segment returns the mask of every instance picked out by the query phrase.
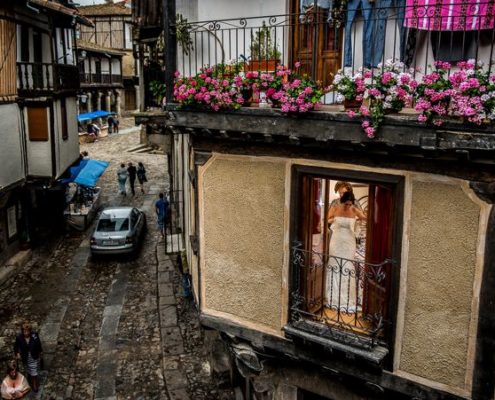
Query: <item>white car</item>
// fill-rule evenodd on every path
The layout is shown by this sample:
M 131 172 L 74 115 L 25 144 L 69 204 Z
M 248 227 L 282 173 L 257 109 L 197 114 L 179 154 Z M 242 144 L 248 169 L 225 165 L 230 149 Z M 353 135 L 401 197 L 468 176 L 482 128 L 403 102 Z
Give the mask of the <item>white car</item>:
M 104 209 L 100 215 L 94 232 L 90 240 L 90 246 L 92 255 L 137 253 L 141 241 L 144 236 L 146 229 L 146 216 L 141 210 L 131 207 L 113 207 Z

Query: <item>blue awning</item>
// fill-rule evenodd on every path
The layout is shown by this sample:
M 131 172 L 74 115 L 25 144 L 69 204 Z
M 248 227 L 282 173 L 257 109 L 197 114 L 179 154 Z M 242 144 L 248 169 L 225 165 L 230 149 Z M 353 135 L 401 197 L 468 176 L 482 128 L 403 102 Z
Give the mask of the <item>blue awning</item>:
M 77 176 L 82 169 L 87 163 L 90 160 L 81 160 L 77 165 L 70 167 L 70 176 L 71 177 L 62 179 L 59 181 L 65 184 L 66 184 L 74 181 Z
M 74 180 L 74 182 L 80 185 L 91 187 L 94 187 L 100 177 L 106 169 L 108 167 L 109 163 L 105 161 L 95 160 L 87 160 L 86 164 L 83 167 L 79 172 Z
M 96 110 L 96 111 L 80 114 L 78 116 L 78 121 L 80 122 L 87 121 L 98 118 L 105 118 L 109 116 L 109 115 L 113 115 L 116 113 L 112 112 L 104 111 L 100 110 Z

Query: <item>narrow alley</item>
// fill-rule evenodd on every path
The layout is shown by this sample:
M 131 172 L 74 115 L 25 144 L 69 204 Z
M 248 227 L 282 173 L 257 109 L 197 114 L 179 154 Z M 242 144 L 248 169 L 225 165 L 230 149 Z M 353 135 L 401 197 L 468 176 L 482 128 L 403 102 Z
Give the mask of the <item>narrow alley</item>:
M 94 225 L 81 233 L 72 231 L 46 238 L 46 243 L 33 250 L 32 258 L 19 273 L 1 283 L 0 300 L 4 306 L 0 308 L 0 361 L 6 361 L 13 357 L 13 342 L 23 320 L 28 319 L 40 334 L 43 345 L 45 366 L 41 376 L 42 386 L 38 394 L 31 393 L 30 398 L 45 399 L 116 399 L 232 399 L 231 391 L 219 388 L 219 382 L 212 381 L 206 352 L 203 346 L 204 334 L 200 329 L 194 304 L 183 296 L 174 256 L 165 255 L 164 242 L 156 227 L 154 204 L 160 192 L 167 192 L 166 155 L 127 152 L 139 144 L 139 129 L 131 127 L 130 120 L 122 124 L 121 133 L 108 136 L 94 143 L 81 145 L 81 151 L 88 151 L 90 159 L 107 160 L 111 164 L 99 181 L 102 190 L 101 209 L 107 206 L 131 205 L 141 208 L 147 214 L 148 230 L 139 255 L 135 260 L 125 257 L 109 257 L 94 259 L 90 256 L 89 241 Z M 119 165 L 130 161 L 134 163 L 143 162 L 147 170 L 148 181 L 143 195 L 138 189 L 135 196 L 118 194 L 116 172 Z

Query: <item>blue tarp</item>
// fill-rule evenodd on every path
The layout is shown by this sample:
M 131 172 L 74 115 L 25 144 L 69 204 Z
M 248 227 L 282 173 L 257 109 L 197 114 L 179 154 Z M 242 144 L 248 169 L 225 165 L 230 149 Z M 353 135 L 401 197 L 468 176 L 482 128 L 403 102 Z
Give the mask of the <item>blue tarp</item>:
M 70 170 L 70 177 L 68 178 L 60 179 L 60 182 L 65 184 L 73 182 L 83 167 L 87 164 L 88 160 L 80 160 L 79 164 L 74 166 L 70 167 L 69 172 Z
M 87 121 L 98 118 L 105 118 L 116 113 L 112 112 L 104 111 L 100 110 L 98 110 L 91 112 L 87 113 L 79 114 L 78 119 L 79 122 Z
M 82 160 L 81 163 L 86 161 L 86 163 L 81 169 L 74 180 L 74 182 L 80 185 L 91 187 L 94 187 L 100 177 L 106 169 L 108 167 L 109 163 L 105 161 L 93 160 Z

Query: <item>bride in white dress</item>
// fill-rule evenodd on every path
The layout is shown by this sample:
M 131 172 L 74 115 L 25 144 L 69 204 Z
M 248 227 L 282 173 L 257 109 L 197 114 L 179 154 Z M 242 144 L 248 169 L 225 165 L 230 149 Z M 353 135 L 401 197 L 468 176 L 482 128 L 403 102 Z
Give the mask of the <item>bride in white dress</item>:
M 352 192 L 345 192 L 340 199 L 340 203 L 329 210 L 328 217 L 328 221 L 331 225 L 332 231 L 329 252 L 330 258 L 327 265 L 326 272 L 325 301 L 326 306 L 332 309 L 350 313 L 356 312 L 358 307 L 357 300 L 358 291 L 356 278 L 357 272 L 353 261 L 355 258 L 356 248 L 355 225 L 356 219 L 366 220 L 366 215 L 354 205 L 355 198 Z

